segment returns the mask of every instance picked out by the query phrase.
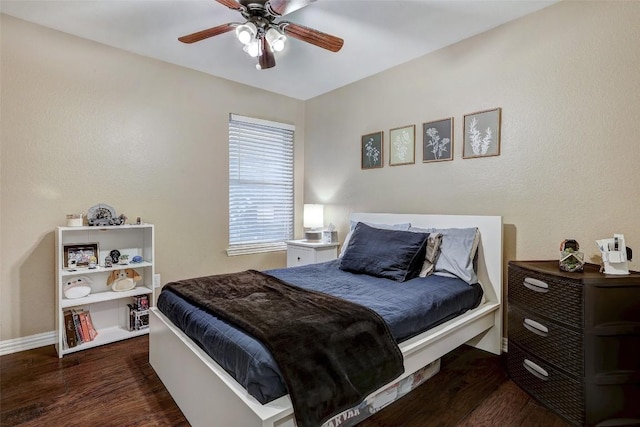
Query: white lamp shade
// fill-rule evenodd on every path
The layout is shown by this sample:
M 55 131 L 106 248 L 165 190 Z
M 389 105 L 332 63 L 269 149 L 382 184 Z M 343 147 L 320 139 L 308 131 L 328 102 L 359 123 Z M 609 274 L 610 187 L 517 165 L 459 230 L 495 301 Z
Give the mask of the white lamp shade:
M 246 52 L 252 57 L 256 57 L 259 56 L 260 52 L 260 44 L 258 40 L 254 40 L 244 46 L 243 49 Z
M 247 23 L 240 25 L 236 27 L 236 35 L 240 42 L 246 45 L 250 43 L 257 33 L 257 29 L 255 25 L 251 22 L 247 22 Z
M 306 228 L 322 228 L 324 225 L 324 218 L 323 216 L 324 206 L 319 204 L 305 204 L 304 207 L 303 226 Z
M 272 27 L 266 32 L 265 36 L 272 49 L 277 52 L 283 51 L 286 38 L 283 34 L 273 27 Z

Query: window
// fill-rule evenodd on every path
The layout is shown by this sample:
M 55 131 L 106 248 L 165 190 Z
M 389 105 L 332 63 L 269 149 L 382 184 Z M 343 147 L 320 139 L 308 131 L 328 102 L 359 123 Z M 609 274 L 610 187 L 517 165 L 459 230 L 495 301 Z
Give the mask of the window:
M 229 244 L 228 255 L 237 255 L 287 249 L 284 241 L 293 238 L 294 193 L 293 170 L 293 139 L 295 126 L 231 114 L 229 122 Z

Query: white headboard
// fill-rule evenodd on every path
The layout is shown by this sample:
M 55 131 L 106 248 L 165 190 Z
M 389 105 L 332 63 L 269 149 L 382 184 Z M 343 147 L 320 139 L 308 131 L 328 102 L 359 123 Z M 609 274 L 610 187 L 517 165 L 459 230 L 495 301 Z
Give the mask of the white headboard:
M 438 215 L 406 214 L 374 213 L 352 213 L 349 218 L 353 221 L 358 221 L 387 224 L 410 223 L 413 227 L 430 228 L 460 228 L 477 227 L 480 232 L 480 240 L 478 252 L 478 265 L 477 272 L 479 280 L 483 287 L 487 301 L 497 302 L 502 305 L 502 289 L 503 259 L 502 250 L 503 241 L 502 236 L 503 228 L 501 216 Z

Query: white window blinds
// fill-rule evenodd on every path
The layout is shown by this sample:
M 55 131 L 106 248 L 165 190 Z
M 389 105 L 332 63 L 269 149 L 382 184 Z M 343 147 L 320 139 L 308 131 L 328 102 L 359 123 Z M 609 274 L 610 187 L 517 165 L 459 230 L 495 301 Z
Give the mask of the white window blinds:
M 293 141 L 295 126 L 231 114 L 229 122 L 229 244 L 228 255 L 234 255 L 286 249 L 284 241 L 293 238 L 294 189 L 293 176 Z

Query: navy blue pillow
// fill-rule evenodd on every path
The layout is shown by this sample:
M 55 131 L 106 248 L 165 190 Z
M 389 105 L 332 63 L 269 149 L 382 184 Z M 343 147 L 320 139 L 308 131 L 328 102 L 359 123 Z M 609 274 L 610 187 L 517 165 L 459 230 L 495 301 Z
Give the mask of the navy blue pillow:
M 389 230 L 374 228 L 360 222 L 356 226 L 350 240 L 347 248 L 341 260 L 340 269 L 350 272 L 370 275 L 390 279 L 401 282 L 414 278 L 419 274 L 425 257 L 427 240 L 429 233 L 420 233 L 396 230 Z

